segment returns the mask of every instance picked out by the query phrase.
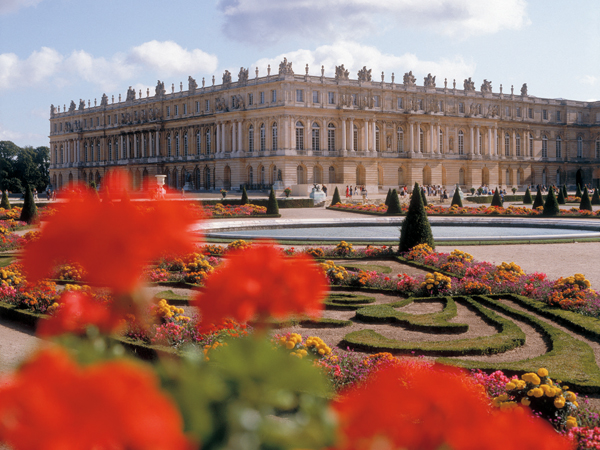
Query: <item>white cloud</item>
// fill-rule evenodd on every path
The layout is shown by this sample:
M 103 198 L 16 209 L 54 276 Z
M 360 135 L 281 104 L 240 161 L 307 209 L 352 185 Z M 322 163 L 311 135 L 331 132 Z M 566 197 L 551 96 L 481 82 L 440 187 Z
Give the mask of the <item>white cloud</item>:
M 0 15 L 8 14 L 16 11 L 19 9 L 34 6 L 41 2 L 43 0 L 0 0 Z
M 50 83 L 58 87 L 80 80 L 95 84 L 105 91 L 112 90 L 126 80 L 135 79 L 142 71 L 150 71 L 160 78 L 176 75 L 193 75 L 197 72 L 209 73 L 217 69 L 217 57 L 206 53 L 198 49 L 188 50 L 171 41 L 163 42 L 151 41 L 131 49 L 126 53 L 118 53 L 109 58 L 96 57 L 82 50 L 73 51 L 70 55 L 64 56 L 52 48 L 43 47 L 40 51 L 33 52 L 27 59 L 23 60 L 13 53 L 0 54 L 0 91 L 12 89 L 25 86 L 29 87 L 39 83 Z
M 350 73 L 350 78 L 356 79 L 358 70 L 365 66 L 372 71 L 372 81 L 380 81 L 382 70 L 385 76 L 385 81 L 391 82 L 391 73 L 395 73 L 395 83 L 402 83 L 403 74 L 411 70 L 417 78 L 418 84 L 422 84 L 424 76 L 430 73 L 436 77 L 436 86 L 443 86 L 444 78 L 448 78 L 448 86 L 452 87 L 452 79 L 462 80 L 458 83 L 461 87 L 463 79 L 472 76 L 476 67 L 476 63 L 465 61 L 463 57 L 444 58 L 434 61 L 421 60 L 415 54 L 407 53 L 400 55 L 396 55 L 380 52 L 377 48 L 350 41 L 340 41 L 330 45 L 319 46 L 314 50 L 301 49 L 285 53 L 270 59 L 260 59 L 250 67 L 258 66 L 261 72 L 266 71 L 267 64 L 271 65 L 272 73 L 277 73 L 279 64 L 285 57 L 292 62 L 295 73 L 305 73 L 305 65 L 309 63 L 309 75 L 320 75 L 321 66 L 323 65 L 325 70 L 325 76 L 333 77 L 335 73 L 335 66 L 342 64 Z
M 592 86 L 593 86 L 597 83 L 598 79 L 596 76 L 590 75 L 585 75 L 577 77 L 582 84 L 586 84 Z
M 218 6 L 224 15 L 225 21 L 223 27 L 225 33 L 234 39 L 262 44 L 288 38 L 295 34 L 303 37 L 352 39 L 358 36 L 395 28 L 428 28 L 439 34 L 458 38 L 495 33 L 504 29 L 518 29 L 529 23 L 526 13 L 526 0 L 308 0 L 220 0 Z
M 29 132 L 25 133 L 6 129 L 1 123 L 0 126 L 0 141 L 11 141 L 20 146 L 30 145 L 35 147 L 37 146 L 48 145 L 48 136 L 38 133 L 33 133 Z

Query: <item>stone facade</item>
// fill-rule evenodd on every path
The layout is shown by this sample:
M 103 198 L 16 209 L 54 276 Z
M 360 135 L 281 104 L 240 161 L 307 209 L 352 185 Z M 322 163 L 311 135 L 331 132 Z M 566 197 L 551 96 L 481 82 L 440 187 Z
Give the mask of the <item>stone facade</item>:
M 333 78 L 307 74 L 295 74 L 290 61 L 281 62 L 278 74 L 263 76 L 248 77 L 248 69 L 241 68 L 236 82 L 226 70 L 221 85 L 198 83 L 189 76 L 187 91 L 172 85 L 169 93 L 159 80 L 153 95 L 129 88 L 125 100 L 102 97 L 100 105 L 70 102 L 70 108 L 50 108 L 51 184 L 59 190 L 76 181 L 96 181 L 98 185 L 112 168 L 129 169 L 134 190 L 141 188 L 158 173 L 167 175 L 167 185 L 180 189 L 188 181 L 195 190 L 238 189 L 242 183 L 258 189 L 279 181 L 278 186 L 295 186 L 295 193 L 304 193 L 312 183 L 344 186 L 357 184 L 385 191 L 390 187 L 419 183 L 442 185 L 521 187 L 528 184 L 564 184 L 575 186 L 576 182 L 598 185 L 600 181 L 600 103 L 540 98 L 528 95 L 526 83 L 516 95 L 512 86 L 509 93 L 493 92 L 491 81 L 484 80 L 479 92 L 471 79 L 464 80 L 462 90 L 444 80 L 443 88 L 430 73 L 420 87 L 411 72 L 404 74 L 403 82 L 387 81 L 373 81 L 370 69 L 363 67 L 353 80 L 341 65 Z

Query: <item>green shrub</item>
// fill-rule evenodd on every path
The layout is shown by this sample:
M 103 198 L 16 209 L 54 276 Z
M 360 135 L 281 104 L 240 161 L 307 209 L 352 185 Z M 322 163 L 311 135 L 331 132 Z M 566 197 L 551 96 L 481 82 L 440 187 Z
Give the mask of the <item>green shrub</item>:
M 35 204 L 30 186 L 28 185 L 26 189 L 25 197 L 23 207 L 21 213 L 20 220 L 29 223 L 33 223 L 36 219 L 38 214 L 36 205 Z
M 568 193 L 567 191 L 566 184 L 563 184 L 562 191 L 563 191 L 563 195 L 565 199 L 568 197 Z
M 582 198 L 582 194 L 583 195 L 579 184 L 577 184 L 577 187 L 575 196 L 581 198 Z
M 462 200 L 460 197 L 459 191 L 458 188 L 456 188 L 454 194 L 452 198 L 451 205 L 452 206 L 456 205 L 462 208 L 463 206 Z
M 600 189 L 596 188 L 595 190 L 594 188 L 594 193 L 592 197 L 591 204 L 594 205 L 600 205 L 600 192 L 599 194 Z
M 279 209 L 277 200 L 273 188 L 271 188 L 269 199 L 268 201 L 266 214 L 271 215 L 278 215 L 279 213 Z
M 400 202 L 396 189 L 393 189 L 390 198 L 390 200 L 386 214 L 399 214 L 401 213 L 401 209 Z
M 241 205 L 245 205 L 248 204 L 249 201 L 247 193 L 245 186 L 243 186 L 241 200 Z
M 523 197 L 523 204 L 527 204 L 528 205 L 533 203 L 533 201 L 529 187 L 527 187 L 526 191 Z
M 9 201 L 8 196 L 7 190 L 3 190 L 2 193 L 2 198 L 0 204 L 0 208 L 7 209 L 11 209 L 11 205 Z
M 537 193 L 533 204 L 532 209 L 536 209 L 536 208 L 544 205 L 544 203 L 541 192 L 541 189 L 538 185 Z
M 580 204 L 579 209 L 582 210 L 592 211 L 592 205 L 590 200 L 588 191 L 587 187 L 588 186 L 584 187 L 583 195 L 581 196 L 581 200 Z
M 411 196 L 411 201 L 405 218 L 402 223 L 399 250 L 401 252 L 405 252 L 417 245 L 424 244 L 428 244 L 431 248 L 435 247 L 434 241 L 431 229 L 423 203 L 419 185 L 416 182 Z
M 428 206 L 428 204 L 426 196 L 426 192 L 422 189 L 420 189 L 421 194 L 422 198 L 423 206 Z
M 544 216 L 554 216 L 559 214 L 560 210 L 559 205 L 554 193 L 554 187 L 550 187 L 544 206 L 543 213 Z
M 497 187 L 492 198 L 491 206 L 498 207 L 503 207 L 503 203 L 499 193 L 499 191 Z
M 559 205 L 561 204 L 565 204 L 566 202 L 566 198 L 563 193 L 563 189 L 561 188 L 559 188 L 559 192 L 558 194 L 557 201 Z
M 392 189 L 390 188 L 389 187 L 388 192 L 385 201 L 385 205 L 389 207 L 390 197 L 391 197 Z
M 341 203 L 341 199 L 340 196 L 337 185 L 335 188 L 335 190 L 332 199 L 331 206 Z

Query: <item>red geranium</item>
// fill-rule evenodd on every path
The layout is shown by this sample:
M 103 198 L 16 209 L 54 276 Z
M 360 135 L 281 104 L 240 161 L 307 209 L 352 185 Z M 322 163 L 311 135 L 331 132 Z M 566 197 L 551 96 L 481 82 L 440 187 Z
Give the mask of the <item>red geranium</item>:
M 283 256 L 280 250 L 271 245 L 257 245 L 244 250 L 239 250 L 228 253 L 228 259 L 219 270 L 208 277 L 204 289 L 193 299 L 193 304 L 201 310 L 202 329 L 218 323 L 227 317 L 242 323 L 257 315 L 264 319 L 268 314 L 280 318 L 292 313 L 305 313 L 315 316 L 322 308 L 322 302 L 327 292 L 327 283 L 325 277 L 309 256 L 301 255 L 290 257 Z
M 123 449 L 142 450 L 185 449 L 191 446 L 182 431 L 183 425 L 181 417 L 171 400 L 159 390 L 158 381 L 153 373 L 129 362 L 115 361 L 80 368 L 63 350 L 51 349 L 40 352 L 15 374 L 0 382 L 0 441 L 7 443 L 16 450 L 60 449 L 65 450 L 96 449 L 102 450 Z

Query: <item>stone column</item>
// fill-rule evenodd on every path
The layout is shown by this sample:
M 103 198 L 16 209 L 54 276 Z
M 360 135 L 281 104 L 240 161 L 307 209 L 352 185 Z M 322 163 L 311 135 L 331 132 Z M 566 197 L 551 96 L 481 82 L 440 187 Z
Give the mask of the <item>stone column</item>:
M 414 123 L 410 123 L 409 126 L 409 145 L 408 152 L 413 153 L 414 153 Z
M 364 134 L 363 139 L 363 148 L 362 150 L 366 152 L 370 149 L 368 148 L 369 136 L 369 127 L 368 120 L 364 120 L 363 125 L 363 130 Z
M 353 118 L 351 118 L 350 121 L 350 151 L 354 151 L 356 150 L 354 147 L 354 127 Z
M 237 151 L 237 147 L 236 143 L 237 143 L 236 129 L 237 123 L 234 121 L 232 121 L 231 135 L 231 139 L 232 145 L 231 153 L 235 153 Z
M 341 142 L 341 147 L 342 151 L 346 151 L 347 150 L 346 139 L 347 139 L 346 134 L 346 120 L 342 118 Z
M 292 116 L 290 119 L 290 132 L 289 147 L 290 149 L 294 149 L 296 148 L 295 131 L 295 120 Z
M 430 124 L 430 140 L 429 153 L 432 154 L 433 154 L 435 150 L 434 131 L 434 125 L 432 124 Z
M 239 122 L 237 127 L 238 135 L 238 146 L 237 148 L 238 152 L 242 151 L 242 122 Z
M 376 151 L 376 120 L 373 120 L 371 124 L 370 149 L 368 150 L 372 151 Z
M 117 155 L 117 159 L 124 159 L 124 157 L 123 156 L 125 151 L 124 146 L 123 136 L 121 133 L 119 136 L 119 155 Z
M 480 128 L 478 125 L 476 128 L 476 135 L 475 133 L 476 139 L 476 154 L 481 155 L 482 153 L 482 149 L 481 149 L 479 144 L 480 142 Z
M 221 130 L 221 124 L 217 123 L 216 126 L 216 144 L 215 153 L 220 153 L 221 135 L 220 128 Z
M 158 157 L 160 154 L 160 144 L 159 146 L 160 139 L 160 135 L 158 129 L 155 133 L 155 157 Z
M 487 155 L 491 156 L 494 152 L 493 151 L 493 136 L 492 129 L 490 128 L 488 128 L 488 150 Z
M 133 153 L 133 157 L 136 158 L 140 155 L 137 153 L 138 147 L 138 140 L 137 133 L 134 133 Z
M 225 152 L 226 142 L 226 138 L 225 140 L 226 135 L 225 128 L 225 123 L 222 123 L 221 126 L 221 135 L 222 133 L 221 140 L 221 152 L 223 153 Z
M 126 135 L 126 144 L 127 149 L 126 158 L 129 159 L 130 159 L 132 155 L 131 154 L 131 141 L 129 135 Z
M 440 145 L 440 126 L 439 122 L 436 126 L 436 137 L 435 135 L 436 141 L 436 146 L 437 150 L 436 152 L 437 154 L 441 154 L 442 152 L 442 148 Z M 443 141 L 442 144 L 443 146 Z
M 498 154 L 500 150 L 498 144 L 498 134 L 497 136 L 498 129 L 496 128 L 494 128 L 493 133 L 494 146 L 495 152 L 494 152 L 497 157 L 498 155 Z
M 510 153 L 511 158 L 516 156 L 516 132 L 513 130 L 511 134 Z M 523 155 L 523 145 L 521 145 L 521 152 Z M 528 146 L 526 147 L 527 151 L 528 151 Z
M 474 128 L 473 126 L 469 126 L 470 132 L 470 147 L 469 151 L 471 155 L 475 154 L 474 137 Z

